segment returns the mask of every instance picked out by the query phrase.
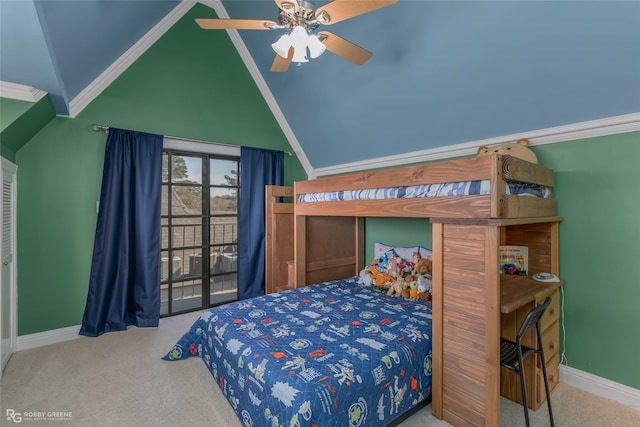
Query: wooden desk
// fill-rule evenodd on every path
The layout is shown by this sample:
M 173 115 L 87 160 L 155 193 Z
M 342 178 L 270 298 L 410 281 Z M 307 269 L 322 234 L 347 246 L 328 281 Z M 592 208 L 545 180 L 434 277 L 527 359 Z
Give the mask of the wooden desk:
M 527 246 L 529 250 L 528 270 L 532 272 L 548 272 L 559 275 L 558 224 L 562 217 L 536 217 L 528 218 L 488 219 L 432 218 L 433 280 L 433 326 L 432 337 L 433 359 L 432 392 L 432 414 L 439 419 L 443 419 L 453 425 L 500 427 L 500 394 L 518 402 L 520 390 L 518 377 L 514 379 L 500 367 L 499 341 L 501 337 L 513 339 L 526 314 L 534 305 L 539 304 L 548 296 L 552 296 L 552 305 L 545 312 L 541 321 L 544 348 L 550 387 L 557 383 L 559 360 L 559 288 L 563 282 L 549 283 L 538 282 L 526 277 L 500 275 L 498 267 L 500 246 L 506 245 Z M 533 358 L 526 358 L 525 365 L 529 401 L 530 405 L 539 405 L 545 398 L 541 374 Z M 525 345 L 532 338 L 527 335 Z
M 550 295 L 553 300 L 540 320 L 540 327 L 550 390 L 554 388 L 559 379 L 559 289 L 564 283 L 563 281 L 555 282 L 539 282 L 527 277 L 502 275 L 500 283 L 501 336 L 514 341 L 521 325 L 530 310 L 539 305 Z M 540 364 L 535 362 L 533 358 L 527 358 L 524 364 L 525 382 L 527 387 L 528 403 L 529 408 L 535 410 L 542 405 L 546 397 L 544 390 L 544 379 Z M 522 398 L 519 377 L 507 369 L 501 367 L 500 394 L 505 397 L 518 403 L 522 404 Z M 532 347 L 537 347 L 537 340 L 533 331 L 529 331 L 523 338 L 523 344 Z
M 502 275 L 500 285 L 500 310 L 502 314 L 507 314 L 515 311 L 519 308 L 524 307 L 537 300 L 542 296 L 547 296 L 564 284 L 564 281 L 554 282 L 540 282 L 528 277 L 520 276 Z

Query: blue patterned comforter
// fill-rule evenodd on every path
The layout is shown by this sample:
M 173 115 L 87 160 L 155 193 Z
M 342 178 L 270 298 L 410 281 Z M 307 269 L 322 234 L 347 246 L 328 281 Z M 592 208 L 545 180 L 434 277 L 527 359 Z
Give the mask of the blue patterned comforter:
M 164 357 L 165 360 L 177 360 L 195 356 L 202 358 L 244 426 L 385 426 L 428 396 L 431 390 L 431 303 L 389 296 L 357 282 L 358 277 L 348 279 L 324 283 L 236 302 L 213 308 L 202 315 Z

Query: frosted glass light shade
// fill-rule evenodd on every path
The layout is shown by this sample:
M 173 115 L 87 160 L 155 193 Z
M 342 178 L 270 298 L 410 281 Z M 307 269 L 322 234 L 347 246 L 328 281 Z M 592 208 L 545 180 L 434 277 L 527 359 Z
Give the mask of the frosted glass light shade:
M 308 35 L 305 29 L 301 26 L 296 26 L 293 30 L 290 35 L 291 43 L 294 48 L 294 54 L 292 60 L 294 62 L 308 62 L 307 53 L 307 47 Z
M 277 54 L 283 58 L 287 58 L 290 48 L 294 48 L 292 62 L 303 63 L 308 62 L 309 57 L 316 58 L 322 54 L 326 49 L 326 45 L 315 35 L 308 34 L 305 27 L 298 25 L 288 34 L 282 35 L 276 42 L 272 44 L 272 48 Z
M 274 43 L 272 45 L 273 50 L 280 56 L 284 58 L 288 58 L 288 51 L 292 44 L 291 42 L 291 38 L 288 34 L 284 34 Z
M 306 47 L 298 47 L 298 48 L 294 46 L 294 52 L 292 60 L 292 62 L 300 63 L 304 63 L 308 62 L 308 59 L 306 55 Z
M 316 58 L 320 56 L 326 49 L 326 45 L 320 41 L 318 37 L 314 35 L 309 35 L 307 45 L 308 43 L 309 53 L 311 58 Z

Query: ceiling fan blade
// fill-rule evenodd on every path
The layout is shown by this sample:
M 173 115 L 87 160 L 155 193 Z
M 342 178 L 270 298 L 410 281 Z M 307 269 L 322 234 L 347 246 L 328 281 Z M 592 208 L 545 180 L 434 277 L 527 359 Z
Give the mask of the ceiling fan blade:
M 276 54 L 270 70 L 272 72 L 286 72 L 290 65 L 293 57 L 294 49 L 295 48 L 291 47 L 289 49 L 287 58 L 284 58 L 277 54 Z
M 322 31 L 317 34 L 322 37 L 326 37 L 323 42 L 326 46 L 327 50 L 357 65 L 361 65 L 372 57 L 372 53 L 332 33 L 326 31 Z
M 221 18 L 219 19 L 195 19 L 196 23 L 203 29 L 232 29 L 255 30 L 270 30 L 278 25 L 276 22 L 268 20 L 235 19 Z
M 327 4 L 318 8 L 315 13 L 318 22 L 324 25 L 329 25 L 378 9 L 398 3 L 399 0 L 335 0 Z

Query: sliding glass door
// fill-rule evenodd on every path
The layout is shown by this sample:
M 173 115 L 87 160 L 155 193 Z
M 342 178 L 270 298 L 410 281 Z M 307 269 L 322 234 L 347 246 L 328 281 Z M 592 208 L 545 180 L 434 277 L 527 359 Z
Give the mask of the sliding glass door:
M 238 243 L 238 199 L 239 193 L 238 170 L 238 158 L 165 150 L 163 156 L 161 271 L 161 315 L 166 316 L 206 308 L 237 299 Z

